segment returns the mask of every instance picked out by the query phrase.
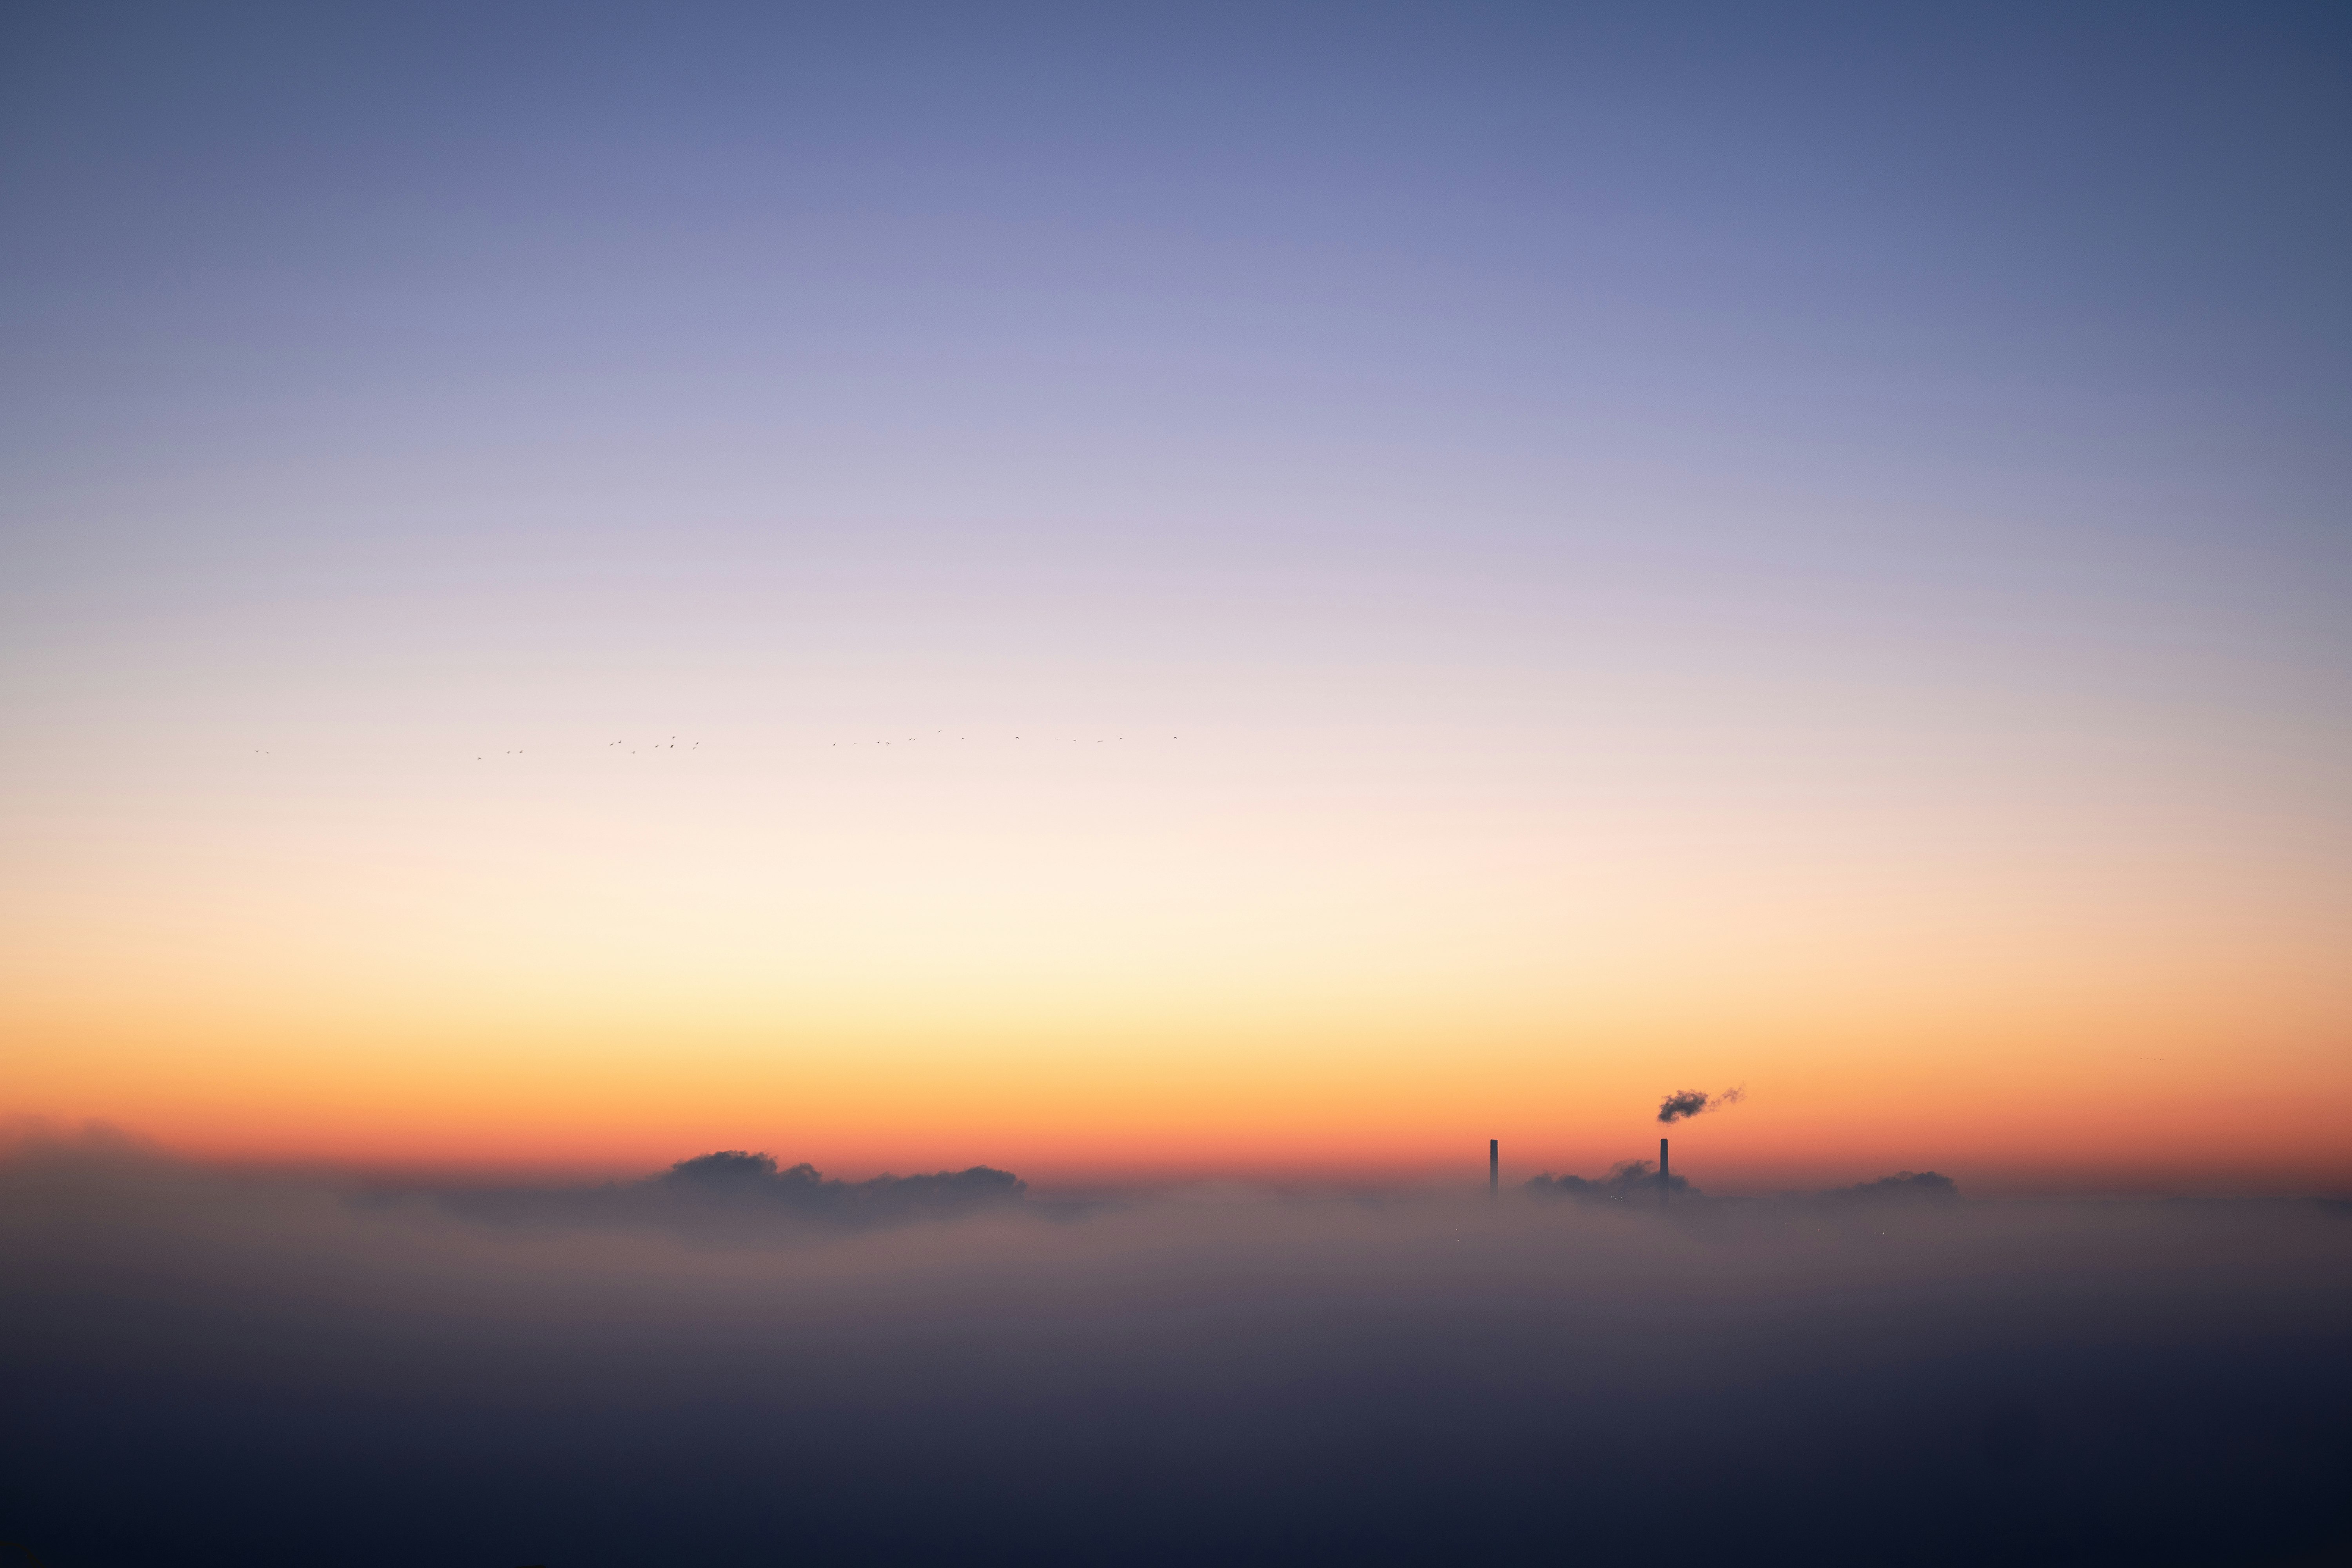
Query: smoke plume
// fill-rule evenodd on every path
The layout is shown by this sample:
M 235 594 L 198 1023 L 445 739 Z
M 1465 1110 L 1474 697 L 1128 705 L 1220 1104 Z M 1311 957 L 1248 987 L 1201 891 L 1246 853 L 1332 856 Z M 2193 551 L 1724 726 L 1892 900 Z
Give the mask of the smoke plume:
M 1685 1090 L 1670 1094 L 1661 1104 L 1657 1117 L 1659 1122 L 1668 1124 L 1695 1116 L 1707 1110 L 1723 1108 L 1740 1102 L 1745 1097 L 1745 1088 L 1732 1088 L 1711 1097 L 1704 1092 Z

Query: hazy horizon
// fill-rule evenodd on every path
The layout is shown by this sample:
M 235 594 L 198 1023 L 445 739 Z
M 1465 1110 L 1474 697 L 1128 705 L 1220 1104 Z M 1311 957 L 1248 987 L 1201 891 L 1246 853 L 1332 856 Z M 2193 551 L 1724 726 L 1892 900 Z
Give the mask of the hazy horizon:
M 969 1154 L 927 1159 L 919 1152 L 898 1162 L 824 1163 L 787 1143 L 758 1142 L 732 1151 L 683 1148 L 648 1161 L 380 1160 L 190 1153 L 113 1123 L 19 1118 L 0 1124 L 0 1148 L 70 1146 L 86 1142 L 227 1176 L 298 1177 L 355 1190 L 388 1191 L 631 1182 L 656 1176 L 679 1162 L 730 1151 L 768 1156 L 787 1166 L 804 1163 L 846 1181 L 937 1173 L 976 1167 L 1009 1171 L 1038 1198 L 1157 1197 L 1195 1190 L 1264 1196 L 1376 1194 L 1483 1199 L 1488 1189 L 1483 1146 L 1454 1161 L 1343 1163 L 1324 1159 L 1041 1167 Z M 2298 1182 L 2262 1164 L 2237 1174 L 2205 1173 L 2186 1183 L 2174 1172 L 2092 1164 L 1962 1168 L 1967 1177 L 1920 1160 L 1801 1159 L 1776 1165 L 1711 1162 L 1704 1140 L 1675 1138 L 1675 1173 L 1691 1178 L 1709 1198 L 1803 1197 L 1902 1173 L 1932 1171 L 1955 1180 L 1971 1200 L 2107 1199 L 2352 1199 L 2352 1184 L 2322 1179 Z M 1638 1131 L 1617 1143 L 1541 1155 L 1502 1152 L 1502 1190 L 1517 1194 L 1534 1178 L 1570 1174 L 1598 1179 L 1627 1161 L 1655 1165 L 1656 1138 Z

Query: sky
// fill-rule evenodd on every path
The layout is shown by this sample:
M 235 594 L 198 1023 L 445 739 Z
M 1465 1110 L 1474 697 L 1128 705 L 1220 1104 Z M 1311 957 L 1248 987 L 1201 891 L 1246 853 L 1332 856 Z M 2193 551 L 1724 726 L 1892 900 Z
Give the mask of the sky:
M 2352 1175 L 2352 25 L 2333 6 L 1616 6 L 756 7 L 12 7 L 0 41 L 0 1116 L 110 1123 L 205 1162 L 637 1173 L 709 1149 L 764 1149 L 851 1176 L 989 1163 L 1055 1182 L 1480 1180 L 1490 1137 L 1511 1180 L 1646 1154 L 1664 1094 L 1745 1087 L 1739 1104 L 1675 1126 L 1676 1167 L 1718 1193 L 1815 1186 L 1932 1167 L 1982 1193 L 2344 1191 Z

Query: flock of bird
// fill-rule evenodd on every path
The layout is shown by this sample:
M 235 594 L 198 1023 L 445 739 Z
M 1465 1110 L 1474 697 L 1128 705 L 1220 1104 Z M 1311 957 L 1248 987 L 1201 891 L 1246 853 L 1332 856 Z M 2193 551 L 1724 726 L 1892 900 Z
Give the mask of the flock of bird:
M 657 741 L 650 743 L 635 743 L 617 740 L 607 743 L 606 750 L 626 747 L 629 754 L 635 755 L 646 752 L 656 752 L 677 749 L 678 736 L 673 735 L 665 742 Z M 688 747 L 689 752 L 699 748 L 700 742 L 697 741 L 690 743 Z M 515 754 L 522 754 L 518 751 Z

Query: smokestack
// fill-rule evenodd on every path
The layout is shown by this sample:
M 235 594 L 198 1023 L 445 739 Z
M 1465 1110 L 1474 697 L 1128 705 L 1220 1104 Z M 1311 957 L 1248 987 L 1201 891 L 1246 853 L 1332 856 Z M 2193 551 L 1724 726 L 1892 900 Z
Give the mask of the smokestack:
M 1658 1167 L 1658 1181 L 1662 1205 L 1667 1201 L 1670 1194 L 1668 1154 L 1668 1138 L 1661 1137 Z
M 1489 1153 L 1490 1159 L 1490 1201 L 1497 1200 L 1499 1192 L 1499 1139 L 1490 1139 Z

